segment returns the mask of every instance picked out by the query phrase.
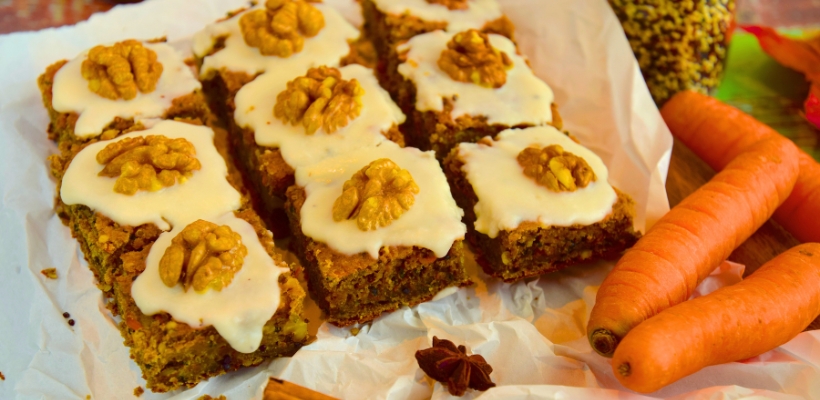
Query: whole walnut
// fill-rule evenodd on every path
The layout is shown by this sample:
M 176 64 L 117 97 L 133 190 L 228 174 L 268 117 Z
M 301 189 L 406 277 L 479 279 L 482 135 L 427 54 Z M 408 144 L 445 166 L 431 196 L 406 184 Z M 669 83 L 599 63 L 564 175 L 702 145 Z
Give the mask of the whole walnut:
M 412 207 L 415 201 L 415 195 L 419 193 L 419 188 L 409 171 L 402 169 L 391 160 L 384 158 L 372 162 L 357 172 L 344 184 L 341 196 L 333 204 L 333 217 L 336 222 L 355 218 L 359 229 L 364 231 L 373 230 L 389 225 Z

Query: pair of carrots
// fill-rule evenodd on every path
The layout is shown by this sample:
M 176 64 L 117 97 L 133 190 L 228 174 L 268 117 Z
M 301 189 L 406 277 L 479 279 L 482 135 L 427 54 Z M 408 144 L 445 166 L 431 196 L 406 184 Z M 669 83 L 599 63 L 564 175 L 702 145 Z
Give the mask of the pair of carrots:
M 709 365 L 748 358 L 781 345 L 802 331 L 820 312 L 820 244 L 803 244 L 772 260 L 742 282 L 686 303 L 698 284 L 772 215 L 801 240 L 820 241 L 820 182 L 814 172 L 818 165 L 789 141 L 747 115 L 714 99 L 692 92 L 685 92 L 674 97 L 662 108 L 662 114 L 673 133 L 720 173 L 660 219 L 634 247 L 625 254 L 602 284 L 589 321 L 588 332 L 592 347 L 601 354 L 612 357 L 616 377 L 628 388 L 642 392 L 651 392 Z
M 666 103 L 661 111 L 663 118 L 675 136 L 715 170 L 722 170 L 739 154 L 755 143 L 768 138 L 781 138 L 781 135 L 766 125 L 737 109 L 705 95 L 694 92 L 682 92 Z M 820 242 L 820 165 L 810 156 L 799 149 L 797 155 L 800 166 L 800 172 L 792 192 L 788 198 L 774 213 L 775 220 L 802 242 Z

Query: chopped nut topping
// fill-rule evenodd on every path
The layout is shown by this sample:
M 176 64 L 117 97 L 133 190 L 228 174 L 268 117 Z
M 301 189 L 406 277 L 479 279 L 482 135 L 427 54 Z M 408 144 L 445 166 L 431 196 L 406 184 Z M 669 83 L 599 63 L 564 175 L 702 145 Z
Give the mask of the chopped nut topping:
M 498 51 L 491 46 L 488 36 L 480 31 L 472 29 L 456 34 L 447 44 L 447 49 L 443 50 L 437 65 L 454 80 L 462 82 L 469 82 L 486 87 L 498 88 L 506 84 L 506 70 L 512 67 L 512 62 L 506 53 Z
M 247 12 L 240 19 L 239 23 L 245 42 L 249 46 L 258 48 L 263 55 L 273 55 L 285 58 L 301 51 L 303 47 L 305 37 L 314 37 L 325 25 L 324 16 L 319 10 L 307 2 L 291 0 L 266 0 L 264 9 L 259 9 Z
M 99 45 L 91 49 L 88 53 L 87 59 L 83 61 L 81 68 L 82 76 L 89 81 L 88 86 L 91 91 L 103 97 L 113 100 L 120 98 L 127 100 L 135 98 L 138 92 L 149 93 L 153 91 L 163 71 L 163 65 L 157 61 L 157 56 L 154 51 L 143 46 L 143 44 L 135 40 L 127 40 L 110 46 Z
M 246 247 L 241 240 L 241 236 L 226 225 L 218 226 L 213 223 L 202 220 L 197 220 L 184 228 L 177 236 L 172 239 L 172 243 L 166 250 L 159 264 L 159 273 L 164 284 L 169 287 L 173 287 L 180 282 L 186 292 L 191 286 L 196 292 L 203 292 L 208 289 L 219 291 L 230 284 L 234 276 L 242 267 L 247 251 Z
M 523 167 L 525 175 L 535 180 L 538 184 L 556 192 L 567 191 L 574 191 L 578 188 L 582 188 L 595 181 L 596 177 L 592 169 L 583 158 L 566 151 L 559 145 L 551 145 L 543 148 L 533 145 L 519 152 L 517 157 L 518 163 Z
M 465 346 L 461 345 L 457 346 L 451 341 L 444 339 L 439 339 L 434 336 L 433 341 L 433 347 L 418 351 L 414 354 L 420 368 L 430 377 L 447 385 L 449 393 L 454 396 L 463 396 L 468 388 L 484 391 L 496 386 L 489 376 L 493 370 L 492 368 L 481 355 L 467 355 Z
M 114 192 L 131 195 L 140 190 L 155 191 L 174 185 L 177 181 L 183 183 L 191 176 L 192 172 L 201 168 L 201 164 L 195 156 L 195 148 L 190 142 L 183 138 L 172 139 L 159 135 L 150 135 L 146 137 L 139 136 L 125 139 L 109 144 L 97 154 L 96 158 L 98 163 L 106 165 L 98 176 L 117 177 L 114 187 Z
M 419 194 L 419 188 L 408 171 L 401 168 L 387 158 L 374 161 L 357 172 L 343 185 L 343 193 L 333 204 L 333 217 L 336 222 L 348 219 L 356 219 L 358 227 L 363 231 L 373 230 L 389 225 L 398 218 L 414 204 L 415 194 Z
M 347 125 L 349 121 L 359 116 L 362 106 L 361 96 L 365 93 L 356 79 L 346 80 L 341 79 L 341 72 L 337 69 L 323 66 L 318 68 L 311 68 L 305 76 L 298 77 L 287 84 L 287 89 L 278 94 L 276 103 L 274 107 L 274 116 L 282 121 L 296 125 L 300 123 L 304 126 L 307 134 L 311 135 L 321 128 L 329 134 Z
M 431 4 L 439 4 L 445 6 L 451 10 L 467 10 L 468 6 L 467 0 L 425 0 Z

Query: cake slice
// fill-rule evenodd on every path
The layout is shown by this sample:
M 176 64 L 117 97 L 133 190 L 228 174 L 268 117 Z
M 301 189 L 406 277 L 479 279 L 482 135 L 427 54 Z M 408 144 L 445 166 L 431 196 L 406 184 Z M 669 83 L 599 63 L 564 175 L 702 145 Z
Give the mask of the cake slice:
M 519 55 L 513 42 L 500 35 L 481 33 L 475 29 L 454 33 L 436 31 L 416 36 L 398 47 L 393 55 L 396 68 L 387 70 L 387 88 L 407 117 L 404 131 L 408 145 L 425 150 L 434 150 L 438 158 L 443 159 L 454 146 L 462 142 L 475 142 L 484 137 L 493 137 L 499 132 L 509 128 L 546 125 L 551 124 L 561 129 L 561 121 L 554 103 L 554 96 L 550 87 L 534 75 L 525 58 Z
M 109 139 L 145 120 L 178 118 L 209 123 L 211 118 L 200 84 L 180 55 L 170 46 L 164 43 L 128 40 L 109 45 L 95 46 L 72 60 L 62 60 L 53 64 L 39 77 L 38 82 L 44 105 L 50 117 L 49 138 L 67 146 L 84 143 L 94 139 Z
M 467 238 L 479 263 L 488 274 L 510 282 L 558 270 L 570 265 L 603 257 L 615 256 L 633 245 L 640 235 L 633 227 L 635 201 L 608 183 L 608 170 L 599 157 L 552 126 L 502 131 L 494 140 L 487 138 L 475 143 L 462 143 L 452 150 L 444 161 L 444 169 L 456 201 L 465 212 L 465 221 L 468 227 Z
M 189 289 L 184 291 L 181 283 L 170 289 L 164 281 L 163 260 L 168 254 L 169 244 L 181 229 L 163 233 L 150 249 L 123 254 L 123 272 L 116 277 L 113 285 L 118 312 L 122 319 L 119 327 L 134 360 L 141 369 L 148 388 L 155 392 L 164 392 L 183 387 L 193 387 L 202 380 L 247 367 L 255 366 L 282 356 L 290 356 L 310 340 L 303 312 L 304 290 L 275 248 L 271 234 L 251 209 L 196 221 L 195 224 L 209 223 L 213 226 L 227 226 L 241 234 L 242 244 L 248 249 L 242 267 L 229 283 L 216 292 L 211 288 L 200 292 L 196 286 L 199 275 L 207 275 L 198 270 Z M 217 275 L 214 282 L 225 278 Z
M 230 13 L 226 18 L 209 25 L 193 37 L 193 51 L 201 80 L 213 110 L 226 123 L 233 118 L 235 94 L 246 84 L 268 70 L 291 71 L 293 77 L 312 67 L 323 65 L 334 67 L 361 59 L 357 54 L 361 47 L 354 45 L 361 34 L 329 5 L 301 0 L 269 0 L 256 5 Z
M 358 149 L 296 170 L 296 184 L 288 189 L 286 207 L 293 235 L 292 244 L 305 266 L 311 296 L 323 311 L 328 322 L 341 326 L 370 321 L 383 313 L 427 301 L 446 288 L 464 286 L 470 283 L 464 268 L 462 239 L 466 229 L 461 220 L 463 212 L 456 206 L 440 166 L 432 153 L 402 147 L 386 140 L 378 146 Z
M 503 14 L 496 0 L 363 0 L 362 5 L 364 20 L 364 31 L 366 36 L 371 39 L 380 58 L 385 59 L 395 46 L 417 35 L 438 30 L 455 32 L 470 29 L 476 29 L 483 32 L 499 34 L 512 39 L 514 31 L 513 23 Z

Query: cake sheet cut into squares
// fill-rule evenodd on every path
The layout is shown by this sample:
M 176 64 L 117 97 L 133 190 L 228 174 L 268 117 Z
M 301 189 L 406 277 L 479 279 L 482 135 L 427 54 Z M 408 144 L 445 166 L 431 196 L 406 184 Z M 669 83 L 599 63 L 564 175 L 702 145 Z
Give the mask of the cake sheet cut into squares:
M 340 326 L 369 321 L 383 313 L 430 300 L 441 290 L 470 284 L 464 268 L 462 241 L 466 228 L 461 221 L 463 212 L 456 205 L 439 164 L 432 153 L 402 147 L 386 140 L 378 146 L 359 149 L 328 159 L 309 167 L 297 169 L 297 183 L 288 190 L 286 206 L 293 233 L 292 245 L 304 264 L 312 297 L 323 311 L 328 321 Z
M 550 124 L 561 129 L 561 121 L 558 115 L 553 92 L 547 84 L 534 75 L 525 58 L 518 54 L 515 44 L 503 36 L 472 31 L 453 33 L 437 31 L 416 36 L 398 47 L 396 69 L 385 71 L 389 74 L 387 87 L 409 119 L 403 128 L 408 144 L 426 150 L 434 150 L 441 160 L 454 146 L 462 142 L 475 142 L 486 136 L 494 136 L 500 131 L 515 127 L 539 126 Z M 479 68 L 459 67 L 459 57 L 490 60 Z
M 282 209 L 286 189 L 294 183 L 294 169 L 315 164 L 324 159 L 363 147 L 373 147 L 385 141 L 392 141 L 403 146 L 405 139 L 397 127 L 406 120 L 404 115 L 378 83 L 371 69 L 355 64 L 338 68 L 322 67 L 307 69 L 293 75 L 280 72 L 272 72 L 261 75 L 241 89 L 236 96 L 235 124 L 232 134 L 235 154 L 245 165 L 246 176 L 257 199 L 257 208 L 272 226 L 280 222 L 275 220 Z M 308 106 L 321 110 L 317 102 L 326 101 L 327 105 L 319 119 L 293 105 L 294 100 L 306 96 L 312 102 Z M 318 87 L 331 82 L 335 83 L 333 96 L 324 99 L 300 89 L 304 85 Z M 307 125 L 316 121 L 325 121 L 321 124 L 311 126 L 314 131 L 309 131 Z M 342 110 L 349 108 L 346 112 L 338 113 L 335 104 Z M 345 93 L 352 89 L 356 94 Z
M 599 157 L 552 126 L 505 130 L 494 140 L 487 138 L 475 144 L 463 143 L 453 149 L 443 163 L 455 199 L 464 211 L 468 230 L 467 237 L 484 272 L 509 282 L 558 270 L 573 264 L 601 257 L 616 256 L 635 242 L 641 234 L 633 229 L 634 202 L 629 196 L 609 185 L 607 169 Z M 544 149 L 554 145 L 560 146 L 554 154 Z
M 123 316 L 119 328 L 150 389 L 159 392 L 194 386 L 203 379 L 293 353 L 309 339 L 301 312 L 304 293 L 274 249 L 272 237 L 237 189 L 228 180 L 229 168 L 214 143 L 214 131 L 207 127 L 174 121 L 162 121 L 149 128 L 123 133 L 112 139 L 89 143 L 52 158 L 52 169 L 58 181 L 58 205 L 106 294 L 112 298 L 107 307 L 116 315 Z M 178 276 L 187 280 L 169 284 L 158 266 L 171 237 L 198 220 L 210 221 L 214 227 L 225 225 L 241 237 L 228 249 L 223 242 L 212 242 L 206 230 L 200 240 L 206 255 L 198 263 L 193 255 L 186 256 L 181 267 L 190 272 Z M 126 173 L 128 163 L 138 163 L 141 172 L 137 176 Z M 105 174 L 109 167 L 121 172 L 112 176 Z M 234 256 L 222 256 L 227 250 Z M 173 157 L 173 164 L 163 164 Z M 140 154 L 153 154 L 146 159 Z M 147 168 L 155 172 L 143 174 Z
M 59 61 L 48 67 L 38 80 L 44 105 L 50 116 L 49 138 L 65 146 L 84 143 L 95 138 L 111 138 L 120 131 L 129 129 L 144 120 L 178 118 L 208 123 L 211 118 L 209 109 L 201 90 L 201 85 L 183 59 L 171 46 L 160 42 L 141 42 L 134 40 L 126 40 L 115 44 L 101 45 L 84 52 L 72 60 Z M 119 72 L 131 74 L 131 79 L 108 75 L 106 66 L 99 62 L 109 62 L 105 57 L 126 63 L 132 63 L 143 60 L 152 66 L 147 71 Z M 113 84 L 114 78 L 123 80 L 117 85 Z M 138 59 L 133 55 L 138 53 L 145 56 Z M 122 55 L 130 53 L 130 58 Z

